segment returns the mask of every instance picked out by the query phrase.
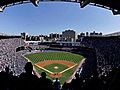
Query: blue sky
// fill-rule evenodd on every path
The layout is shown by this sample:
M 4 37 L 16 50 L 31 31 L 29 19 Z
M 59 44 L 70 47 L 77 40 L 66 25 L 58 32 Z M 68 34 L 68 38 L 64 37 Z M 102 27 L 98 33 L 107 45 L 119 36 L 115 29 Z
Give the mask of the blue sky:
M 52 33 L 60 33 L 66 29 L 72 29 L 76 31 L 77 33 L 84 32 L 88 31 L 89 32 L 93 31 L 102 32 L 105 34 L 108 33 L 120 31 L 120 16 L 114 16 L 111 11 L 93 6 L 89 6 L 89 5 L 82 9 L 79 4 L 79 3 L 58 2 L 40 2 L 39 6 L 38 7 L 34 7 L 31 3 L 29 4 L 15 5 L 17 6 L 7 7 L 2 14 L 1 12 L 0 15 L 0 33 L 12 34 L 19 34 L 22 32 L 27 32 L 32 35 L 47 34 L 54 32 Z

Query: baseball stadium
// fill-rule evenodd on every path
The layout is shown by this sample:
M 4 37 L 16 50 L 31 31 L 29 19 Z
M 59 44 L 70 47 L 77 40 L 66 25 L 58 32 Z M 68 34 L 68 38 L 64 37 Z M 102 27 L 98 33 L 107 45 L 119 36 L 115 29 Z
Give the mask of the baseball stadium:
M 104 88 L 117 88 L 115 87 L 117 84 L 114 85 L 117 81 L 119 77 L 118 71 L 119 69 L 118 67 L 120 62 L 119 61 L 119 44 L 120 40 L 119 37 L 89 37 L 84 37 L 79 47 L 69 47 L 68 45 L 67 49 L 66 46 L 61 47 L 61 51 L 57 44 L 55 48 L 58 46 L 59 50 L 48 50 L 47 51 L 48 47 L 43 49 L 43 44 L 41 48 L 40 49 L 40 45 L 30 45 L 26 44 L 24 40 L 19 36 L 1 36 L 0 38 L 1 54 L 2 56 L 0 60 L 1 61 L 0 66 L 1 66 L 0 79 L 0 80 L 5 83 L 2 83 L 1 90 L 4 90 L 4 88 L 9 88 L 9 90 L 13 89 L 18 90 L 30 89 L 34 90 L 39 88 L 42 90 L 54 90 L 54 86 L 55 87 L 52 83 L 52 81 L 59 79 L 59 81 L 61 84 L 60 89 L 65 88 L 63 89 L 68 88 L 67 90 L 69 90 L 69 88 L 75 88 L 72 90 L 79 90 L 76 88 L 81 88 L 81 90 L 83 90 L 88 87 L 94 88 L 94 89 L 99 87 L 100 90 Z M 115 82 L 111 81 L 106 82 L 111 84 L 114 86 L 106 86 L 108 87 L 101 86 L 105 84 L 99 82 L 101 82 L 108 78 L 108 80 L 113 80 L 113 78 Z M 97 85 L 95 87 L 93 83 Z M 112 58 L 108 58 L 107 56 L 111 57 Z M 69 48 L 69 50 L 70 51 L 66 50 Z M 106 57 L 103 57 L 103 55 L 106 56 Z M 7 82 L 3 81 L 7 80 Z M 85 81 L 86 79 L 86 82 L 82 82 Z M 117 69 L 117 74 L 116 72 Z M 68 86 L 71 85 L 73 86 Z M 89 85 L 91 86 L 86 86 Z
M 60 35 L 51 33 L 48 37 L 47 35 L 30 36 L 24 32 L 21 33 L 21 35 L 13 34 L 13 32 L 11 31 L 13 35 L 4 34 L 4 33 L 0 33 L 0 82 L 1 82 L 0 86 L 0 90 L 120 90 L 120 78 L 119 80 L 120 74 L 120 32 L 115 32 L 104 35 L 100 32 L 99 34 L 94 31 L 89 33 L 87 32 L 84 33 L 82 32 L 77 35 L 77 40 L 73 29 L 68 29 L 64 31 Z M 72 13 L 68 14 L 69 11 L 61 12 L 68 15 L 62 18 L 63 19 L 68 18 L 66 23 L 64 23 L 65 27 L 70 25 L 66 24 L 68 21 L 71 25 L 73 23 L 69 21 L 69 16 L 74 16 L 75 14 L 76 18 L 72 18 L 77 22 L 72 25 L 75 27 L 83 28 L 83 30 L 88 27 L 94 23 L 100 30 L 103 29 L 108 26 L 107 30 L 108 29 L 115 28 L 115 23 L 119 24 L 119 19 L 117 22 L 116 18 L 120 18 L 115 16 L 120 14 L 120 1 L 114 0 L 0 0 L 0 20 L 1 18 L 0 24 L 2 32 L 6 30 L 10 33 L 9 29 L 12 30 L 13 28 L 19 32 L 19 30 L 32 29 L 31 31 L 35 32 L 34 30 L 37 28 L 38 18 L 32 16 L 38 16 L 45 12 L 45 8 L 41 9 L 44 10 L 38 14 L 32 12 L 33 14 L 30 13 L 30 8 L 26 10 L 27 14 L 21 18 L 21 13 L 18 9 L 14 9 L 20 13 L 16 13 L 16 17 L 12 17 L 13 13 L 10 9 L 10 7 L 23 4 L 31 3 L 35 6 L 38 7 L 39 2 L 47 2 L 51 1 L 60 2 L 67 2 L 79 4 L 81 9 L 87 6 L 93 6 L 98 7 L 112 11 L 113 15 L 111 17 L 107 14 L 105 18 L 101 17 L 101 18 L 98 17 L 94 19 L 95 12 L 91 14 L 92 16 L 88 18 L 89 14 L 91 11 L 79 13 L 84 13 L 84 15 L 81 15 L 81 20 L 83 17 L 86 18 L 81 22 L 84 22 L 85 26 L 81 23 L 81 26 L 76 24 L 79 23 L 77 19 L 77 14 Z M 63 27 L 62 25 L 57 23 L 57 19 L 61 20 L 57 17 L 53 20 L 49 17 L 50 18 L 45 18 L 47 24 L 45 24 L 44 19 L 40 25 L 49 29 L 48 25 L 53 21 L 55 21 L 56 26 L 55 28 Z M 102 23 L 98 23 L 97 19 L 101 19 Z M 41 31 L 47 32 L 41 26 Z M 57 12 L 56 16 L 62 16 L 58 14 L 56 9 L 55 13 Z M 107 20 L 113 24 L 105 23 Z M 30 16 L 30 20 L 25 18 Z M 108 17 L 113 18 L 108 20 Z M 52 12 L 49 16 L 54 14 Z M 51 20 L 50 23 L 47 19 Z M 87 22 L 85 23 L 84 20 L 87 20 Z M 20 24 L 20 29 L 18 24 L 18 23 Z M 3 15 L 4 17 L 5 20 L 3 20 Z M 26 21 L 29 22 L 31 23 L 26 23 Z M 7 8 L 9 6 L 9 11 Z M 70 10 L 75 10 L 73 8 Z M 8 15 L 6 15 L 8 11 Z M 99 16 L 103 14 L 97 15 Z M 33 29 L 33 25 L 35 25 Z M 17 8 L 23 8 L 22 7 Z M 48 17 L 48 15 L 45 16 Z M 27 8 L 29 7 L 24 7 Z

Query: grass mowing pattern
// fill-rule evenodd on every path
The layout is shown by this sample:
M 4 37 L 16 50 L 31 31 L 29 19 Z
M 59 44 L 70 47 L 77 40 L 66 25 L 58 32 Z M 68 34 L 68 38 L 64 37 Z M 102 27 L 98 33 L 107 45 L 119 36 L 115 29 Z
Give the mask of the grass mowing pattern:
M 64 73 L 63 73 L 62 77 L 59 78 L 62 84 L 64 84 L 65 81 L 69 79 L 67 78 L 71 78 L 70 77 L 74 72 L 76 68 L 75 66 L 74 68 L 73 68 L 69 70 Z
M 67 52 L 44 52 L 42 53 L 37 53 L 25 55 L 25 57 L 26 57 L 32 61 L 34 63 L 35 63 L 46 60 L 64 60 L 71 61 L 75 63 L 79 63 L 81 59 L 82 61 L 83 57 L 83 56 L 80 55 Z
M 63 60 L 70 61 L 76 63 L 80 63 L 80 62 L 84 57 L 80 55 L 67 52 L 44 52 L 40 53 L 37 53 L 25 55 L 25 57 L 26 57 L 34 64 L 42 61 L 49 60 Z M 73 74 L 77 66 L 63 73 L 62 77 L 59 78 L 62 84 Z M 54 69 L 53 66 L 56 66 L 56 63 L 55 62 L 52 66 L 52 63 L 50 67 L 49 65 L 46 67 L 44 67 L 48 69 L 49 67 L 50 71 L 54 71 L 51 69 Z M 37 70 L 37 71 L 41 73 L 41 72 L 45 72 L 45 71 L 35 66 L 35 67 Z M 51 77 L 47 71 L 46 73 L 48 78 L 53 79 L 55 79 Z M 58 62 L 57 66 L 58 65 L 59 64 Z M 58 67 L 62 67 L 60 66 L 58 66 Z

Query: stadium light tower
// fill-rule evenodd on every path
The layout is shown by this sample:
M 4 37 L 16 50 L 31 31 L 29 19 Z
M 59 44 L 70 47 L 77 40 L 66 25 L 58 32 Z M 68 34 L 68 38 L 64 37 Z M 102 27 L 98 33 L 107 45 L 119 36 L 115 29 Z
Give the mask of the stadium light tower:
M 113 15 L 117 15 L 120 14 L 120 10 L 116 10 L 114 9 L 112 10 L 113 14 Z
M 80 4 L 81 8 L 83 8 L 88 4 L 90 3 L 90 0 L 80 0 Z
M 0 6 L 0 12 L 4 12 L 3 11 L 5 8 L 5 6 Z
M 41 0 L 29 0 L 37 7 L 40 1 Z

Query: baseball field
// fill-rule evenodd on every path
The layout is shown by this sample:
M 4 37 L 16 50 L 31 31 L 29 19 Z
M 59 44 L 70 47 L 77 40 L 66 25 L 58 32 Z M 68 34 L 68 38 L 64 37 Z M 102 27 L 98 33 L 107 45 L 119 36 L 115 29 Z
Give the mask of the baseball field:
M 67 80 L 69 79 L 76 69 L 81 61 L 84 57 L 80 55 L 71 53 L 69 52 L 39 52 L 41 53 L 37 53 L 29 54 L 25 55 L 26 58 L 30 60 L 35 67 L 36 69 L 39 73 L 44 72 L 46 72 L 48 78 L 52 79 L 53 81 L 55 78 L 59 78 L 59 80 L 60 80 L 62 84 Z

